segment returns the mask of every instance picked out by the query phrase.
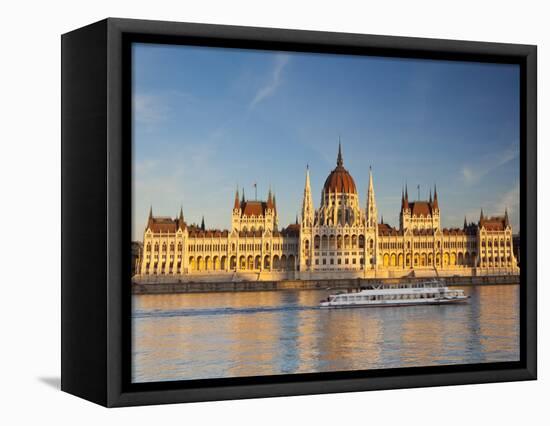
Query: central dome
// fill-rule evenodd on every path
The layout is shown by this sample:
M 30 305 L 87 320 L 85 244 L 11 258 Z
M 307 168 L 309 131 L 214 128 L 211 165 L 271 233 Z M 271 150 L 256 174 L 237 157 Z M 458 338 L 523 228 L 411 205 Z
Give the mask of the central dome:
M 339 148 L 337 162 L 337 167 L 330 173 L 325 182 L 323 190 L 326 193 L 330 192 L 335 193 L 344 193 L 357 194 L 356 186 L 354 181 L 350 174 L 343 166 L 343 160 L 341 150 L 341 146 L 339 143 Z

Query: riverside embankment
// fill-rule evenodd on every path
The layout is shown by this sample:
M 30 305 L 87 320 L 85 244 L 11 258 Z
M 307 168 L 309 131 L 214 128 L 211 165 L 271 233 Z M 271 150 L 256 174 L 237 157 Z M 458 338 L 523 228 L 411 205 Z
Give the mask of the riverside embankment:
M 162 294 L 185 293 L 220 292 L 261 291 L 287 291 L 292 290 L 353 289 L 378 283 L 386 284 L 407 283 L 412 283 L 426 280 L 425 276 L 406 278 L 338 279 L 332 280 L 291 280 L 269 281 L 239 281 L 217 282 L 168 282 L 156 283 L 152 282 L 142 283 L 132 282 L 132 290 L 133 294 Z M 443 278 L 448 286 L 478 286 L 512 284 L 520 284 L 520 275 L 499 275 L 497 276 L 449 277 Z

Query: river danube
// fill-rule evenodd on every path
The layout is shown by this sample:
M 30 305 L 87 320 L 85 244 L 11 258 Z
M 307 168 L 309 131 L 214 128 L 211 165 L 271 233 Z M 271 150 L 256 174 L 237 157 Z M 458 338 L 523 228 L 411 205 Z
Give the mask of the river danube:
M 328 291 L 304 291 L 137 295 L 133 295 L 133 382 L 145 382 L 316 372 L 509 361 L 519 361 L 519 285 L 496 285 L 483 287 L 464 287 L 465 293 L 471 296 L 468 303 L 460 305 L 331 309 L 318 309 L 318 301 L 328 295 Z

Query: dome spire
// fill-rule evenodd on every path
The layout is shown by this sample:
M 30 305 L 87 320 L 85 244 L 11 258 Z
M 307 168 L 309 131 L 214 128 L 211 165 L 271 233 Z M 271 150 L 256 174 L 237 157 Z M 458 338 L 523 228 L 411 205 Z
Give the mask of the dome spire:
M 342 167 L 343 165 L 343 159 L 341 149 L 341 141 L 339 136 L 339 146 L 338 150 L 337 165 L 338 167 Z

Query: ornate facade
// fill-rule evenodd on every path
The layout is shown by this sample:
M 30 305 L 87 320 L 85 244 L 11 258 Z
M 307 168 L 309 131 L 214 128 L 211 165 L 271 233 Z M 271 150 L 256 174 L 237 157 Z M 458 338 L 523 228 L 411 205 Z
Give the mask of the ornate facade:
M 437 189 L 424 201 L 409 201 L 408 188 L 402 190 L 399 226 L 393 227 L 378 220 L 378 214 L 372 174 L 370 170 L 365 208 L 362 208 L 354 180 L 345 168 L 340 145 L 335 169 L 329 174 L 323 186 L 319 208 L 314 208 L 309 171 L 307 167 L 300 221 L 279 230 L 275 196 L 270 189 L 266 201 L 250 201 L 237 190 L 233 205 L 230 230 L 205 229 L 204 222 L 199 226 L 186 224 L 182 209 L 177 218 L 153 216 L 151 208 L 143 239 L 143 248 L 138 277 L 145 280 L 237 280 L 319 279 L 384 277 L 518 274 L 519 270 L 514 252 L 512 230 L 506 211 L 503 216 L 487 217 L 481 212 L 478 223 L 464 223 L 462 228 L 442 229 Z

